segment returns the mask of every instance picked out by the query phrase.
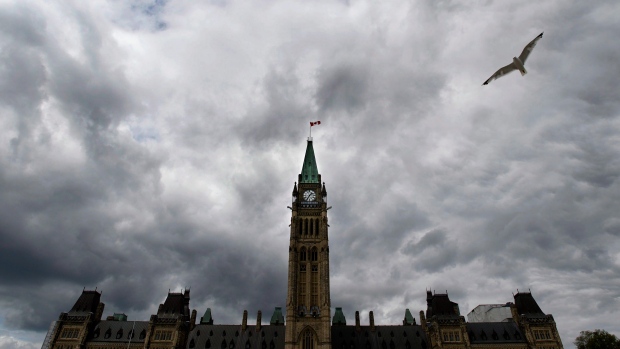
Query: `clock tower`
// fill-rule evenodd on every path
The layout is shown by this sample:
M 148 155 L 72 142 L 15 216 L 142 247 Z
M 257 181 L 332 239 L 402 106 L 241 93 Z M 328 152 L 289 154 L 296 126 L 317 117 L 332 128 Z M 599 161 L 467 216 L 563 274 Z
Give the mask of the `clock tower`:
M 292 196 L 289 256 L 288 283 L 288 291 L 286 305 L 286 322 L 285 349 L 331 349 L 330 296 L 328 226 L 325 184 L 321 182 L 321 176 L 318 172 L 313 146 L 312 138 L 308 138 L 307 146 L 302 169 L 294 186 Z

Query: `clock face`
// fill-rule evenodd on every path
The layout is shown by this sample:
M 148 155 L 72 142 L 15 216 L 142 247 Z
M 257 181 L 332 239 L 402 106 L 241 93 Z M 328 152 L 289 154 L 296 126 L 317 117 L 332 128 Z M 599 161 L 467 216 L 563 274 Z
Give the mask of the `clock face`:
M 308 190 L 304 192 L 303 196 L 305 201 L 313 201 L 316 199 L 316 195 L 314 191 L 310 190 Z

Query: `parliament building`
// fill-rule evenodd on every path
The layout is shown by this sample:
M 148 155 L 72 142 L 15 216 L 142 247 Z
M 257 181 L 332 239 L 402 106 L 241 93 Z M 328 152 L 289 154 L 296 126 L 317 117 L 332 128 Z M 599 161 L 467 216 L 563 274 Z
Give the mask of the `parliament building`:
M 199 319 L 196 310 L 190 310 L 190 290 L 179 293 L 168 292 L 166 300 L 147 321 L 129 321 L 125 314 L 115 314 L 104 317 L 104 304 L 98 291 L 84 290 L 70 310 L 62 313 L 51 325 L 41 349 L 278 349 L 428 349 L 451 348 L 475 349 L 479 348 L 526 349 L 563 349 L 553 316 L 542 311 L 530 292 L 517 292 L 510 303 L 479 305 L 468 314 L 468 321 L 461 315 L 458 304 L 449 299 L 449 295 L 426 291 L 427 308 L 416 319 L 407 308 L 401 324 L 375 324 L 372 310 L 369 314 L 369 323 L 361 324 L 359 312 L 355 312 L 355 319 L 346 319 L 341 308 L 336 307 L 333 313 L 330 296 L 330 275 L 327 192 L 318 170 L 311 137 L 309 137 L 301 172 L 293 188 L 292 195 L 287 293 L 285 317 L 280 306 L 274 309 L 269 321 L 264 324 L 259 310 L 255 324 L 247 324 L 247 311 L 243 312 L 242 324 L 232 325 L 217 324 L 208 308 Z

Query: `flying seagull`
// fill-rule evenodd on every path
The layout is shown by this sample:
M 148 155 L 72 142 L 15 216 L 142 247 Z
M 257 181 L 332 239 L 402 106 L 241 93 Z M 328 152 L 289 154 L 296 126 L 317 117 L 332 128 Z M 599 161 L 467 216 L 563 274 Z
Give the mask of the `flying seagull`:
M 515 70 L 519 70 L 524 76 L 527 72 L 524 66 L 526 60 L 529 55 L 533 49 L 536 45 L 538 40 L 543 37 L 543 33 L 542 33 L 536 37 L 536 38 L 526 45 L 519 57 L 513 57 L 513 62 L 506 66 L 501 68 L 496 72 L 488 79 L 482 85 L 486 85 L 493 80 L 497 79 Z

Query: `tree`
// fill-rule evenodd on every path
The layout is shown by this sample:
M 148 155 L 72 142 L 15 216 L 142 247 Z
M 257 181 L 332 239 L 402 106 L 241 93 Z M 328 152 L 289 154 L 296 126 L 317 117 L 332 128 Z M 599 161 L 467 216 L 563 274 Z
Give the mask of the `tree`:
M 593 331 L 581 331 L 579 336 L 575 339 L 574 343 L 577 349 L 620 349 L 620 339 L 604 330 L 597 329 Z

